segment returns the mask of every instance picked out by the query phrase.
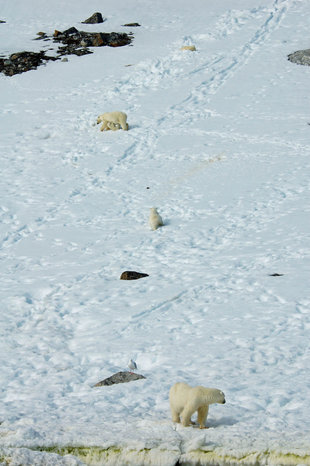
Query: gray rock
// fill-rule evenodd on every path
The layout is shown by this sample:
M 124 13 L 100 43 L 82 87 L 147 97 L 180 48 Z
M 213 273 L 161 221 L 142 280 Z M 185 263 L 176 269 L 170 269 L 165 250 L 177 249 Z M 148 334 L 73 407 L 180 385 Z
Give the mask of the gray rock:
M 128 23 L 123 25 L 125 27 L 138 27 L 142 26 L 138 23 L 134 23 L 136 22 L 132 23 Z
M 310 66 L 310 49 L 307 49 L 303 50 L 297 51 L 289 55 L 288 56 L 288 60 L 292 62 L 293 63 L 297 64 Z
M 126 383 L 132 381 L 134 381 L 139 379 L 143 379 L 147 378 L 142 375 L 130 372 L 128 372 L 122 371 L 124 372 L 119 372 L 101 381 L 94 385 L 94 387 L 107 386 L 120 383 Z
M 81 22 L 84 24 L 95 24 L 102 23 L 107 20 L 105 19 L 107 18 L 103 18 L 101 13 L 100 12 L 96 12 L 89 18 L 84 21 Z

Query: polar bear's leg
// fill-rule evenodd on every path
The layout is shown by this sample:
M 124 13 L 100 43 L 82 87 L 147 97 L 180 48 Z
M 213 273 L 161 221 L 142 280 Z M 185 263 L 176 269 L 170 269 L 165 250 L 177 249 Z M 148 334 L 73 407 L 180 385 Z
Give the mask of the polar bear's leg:
M 103 120 L 103 123 L 100 129 L 100 131 L 105 131 L 109 129 L 110 129 L 108 125 L 108 122 L 105 120 Z
M 172 421 L 176 423 L 180 423 L 180 415 L 176 412 L 172 410 L 171 409 L 172 415 Z
M 128 129 L 127 119 L 127 115 L 123 113 L 119 115 L 119 123 L 124 131 L 127 131 Z
M 186 404 L 181 415 L 182 417 L 182 424 L 183 426 L 187 426 L 191 425 L 191 417 L 194 412 L 195 412 L 195 408 L 190 404 Z
M 208 409 L 209 409 L 208 405 L 197 408 L 199 409 L 198 410 L 198 423 L 201 429 L 207 428 L 205 425 L 205 421 L 207 417 L 208 413 Z

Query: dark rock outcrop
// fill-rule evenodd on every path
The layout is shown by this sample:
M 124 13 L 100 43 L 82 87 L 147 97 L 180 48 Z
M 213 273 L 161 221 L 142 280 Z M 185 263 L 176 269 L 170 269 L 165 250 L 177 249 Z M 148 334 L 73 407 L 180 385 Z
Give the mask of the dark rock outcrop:
M 119 372 L 101 381 L 94 385 L 94 387 L 107 386 L 114 385 L 112 384 L 124 383 L 137 380 L 139 379 L 143 379 L 147 378 L 142 375 L 131 372 L 127 372 L 123 371 L 125 372 Z
M 78 31 L 74 26 L 62 32 L 56 29 L 52 37 L 43 32 L 38 32 L 36 40 L 42 40 L 46 41 L 51 40 L 55 43 L 62 44 L 58 48 L 56 57 L 46 56 L 45 51 L 37 52 L 29 52 L 25 51 L 12 54 L 8 58 L 0 57 L 0 71 L 9 76 L 35 69 L 49 60 L 57 60 L 65 55 L 70 55 L 74 54 L 80 56 L 93 53 L 88 47 L 99 47 L 103 46 L 118 47 L 130 44 L 132 40 L 132 34 L 111 32 L 112 33 L 93 33 Z
M 132 39 L 127 33 L 118 33 L 114 32 L 108 33 L 94 33 L 79 31 L 73 27 L 62 32 L 55 30 L 53 37 L 53 42 L 62 43 L 63 47 L 59 47 L 58 52 L 61 55 L 66 54 L 79 54 L 93 53 L 89 51 L 85 51 L 88 47 L 99 47 L 103 46 L 118 47 L 127 45 L 131 43 Z M 81 53 L 81 49 L 85 50 Z
M 126 271 L 122 273 L 120 279 L 123 280 L 134 280 L 142 278 L 149 276 L 148 274 L 132 271 Z
M 84 21 L 81 22 L 84 24 L 95 24 L 102 23 L 107 20 L 105 19 L 107 18 L 103 18 L 101 13 L 100 12 L 96 12 L 90 17 Z
M 292 62 L 293 63 L 297 64 L 310 66 L 310 49 L 307 49 L 303 50 L 297 51 L 289 55 L 288 56 L 288 60 Z
M 0 72 L 2 72 L 8 76 L 12 76 L 16 74 L 20 74 L 27 71 L 36 69 L 36 68 L 44 63 L 49 60 L 57 61 L 57 58 L 47 56 L 44 51 L 38 52 L 32 52 L 25 51 L 12 54 L 7 59 L 3 58 L 0 59 Z

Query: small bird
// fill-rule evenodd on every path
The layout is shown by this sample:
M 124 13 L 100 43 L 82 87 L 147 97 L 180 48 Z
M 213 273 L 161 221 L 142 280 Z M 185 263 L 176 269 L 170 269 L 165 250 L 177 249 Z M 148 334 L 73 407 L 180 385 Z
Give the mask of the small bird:
M 131 359 L 130 359 L 128 363 L 128 368 L 129 366 L 130 371 L 133 371 L 137 369 L 137 365 L 135 361 Z

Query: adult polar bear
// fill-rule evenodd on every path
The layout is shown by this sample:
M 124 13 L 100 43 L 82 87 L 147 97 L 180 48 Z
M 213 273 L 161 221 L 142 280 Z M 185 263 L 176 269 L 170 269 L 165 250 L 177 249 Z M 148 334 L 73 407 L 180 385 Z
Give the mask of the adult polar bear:
M 100 129 L 102 131 L 113 130 L 117 130 L 121 128 L 125 131 L 128 131 L 127 117 L 126 113 L 118 111 L 112 111 L 114 112 L 109 112 L 99 115 L 97 119 L 97 124 L 101 123 L 102 121 L 102 125 Z
M 208 413 L 209 405 L 216 403 L 225 404 L 225 396 L 223 392 L 214 388 L 207 388 L 202 386 L 190 387 L 188 384 L 181 382 L 175 384 L 171 387 L 169 395 L 172 420 L 174 422 L 180 423 L 180 415 L 182 418 L 182 425 L 185 426 L 192 424 L 191 417 L 196 410 L 198 413 L 198 422 L 201 430 L 202 429 L 206 428 L 205 423 Z

